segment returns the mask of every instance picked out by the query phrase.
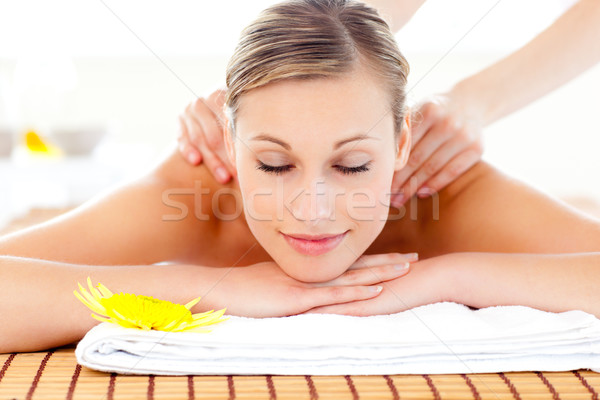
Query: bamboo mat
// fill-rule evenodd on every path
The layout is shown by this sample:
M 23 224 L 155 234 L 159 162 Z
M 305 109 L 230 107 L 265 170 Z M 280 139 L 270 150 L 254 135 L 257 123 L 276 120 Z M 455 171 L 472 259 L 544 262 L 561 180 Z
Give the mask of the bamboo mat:
M 343 376 L 185 376 L 121 375 L 98 372 L 76 364 L 74 348 L 70 347 L 45 352 L 0 354 L 0 399 L 103 399 L 107 400 L 142 399 L 329 399 L 337 400 L 350 399 L 578 399 L 597 399 L 600 391 L 600 374 L 584 370 L 565 372 L 527 372 L 482 374 Z
M 600 392 L 600 374 L 585 370 L 562 372 L 524 372 L 477 374 L 388 375 L 378 376 L 184 376 L 179 377 L 146 375 L 134 376 L 105 373 L 92 370 L 77 364 L 72 346 L 41 352 L 0 354 L 0 399 L 99 399 L 103 400 L 150 399 L 326 399 L 338 400 L 351 399 L 579 399 L 597 399 Z M 42 210 L 38 209 L 19 219 L 3 229 L 0 234 L 8 233 L 45 220 L 67 210 Z

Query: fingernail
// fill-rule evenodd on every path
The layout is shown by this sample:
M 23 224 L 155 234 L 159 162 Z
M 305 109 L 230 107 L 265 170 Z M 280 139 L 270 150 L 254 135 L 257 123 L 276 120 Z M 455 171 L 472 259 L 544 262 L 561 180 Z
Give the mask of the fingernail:
M 217 177 L 222 181 L 226 181 L 228 179 L 229 175 L 226 170 L 222 167 L 218 167 L 215 172 Z
M 404 195 L 402 194 L 397 194 L 399 195 L 395 195 L 392 200 L 392 204 L 395 206 L 400 206 L 403 204 L 404 200 Z
M 433 193 L 433 190 L 427 187 L 422 187 L 417 191 L 417 195 L 420 199 L 421 198 L 427 197 Z
M 377 292 L 377 293 L 382 291 L 383 287 L 381 286 L 371 286 L 370 289 L 373 292 Z
M 190 152 L 188 155 L 188 159 L 190 163 L 195 164 L 197 163 L 198 159 L 197 154 L 193 152 Z
M 398 264 L 394 265 L 394 268 L 397 270 L 405 270 L 409 268 L 409 263 L 406 263 L 402 264 Z
M 409 259 L 414 260 L 418 260 L 419 258 L 419 257 L 418 253 L 411 253 L 408 255 Z

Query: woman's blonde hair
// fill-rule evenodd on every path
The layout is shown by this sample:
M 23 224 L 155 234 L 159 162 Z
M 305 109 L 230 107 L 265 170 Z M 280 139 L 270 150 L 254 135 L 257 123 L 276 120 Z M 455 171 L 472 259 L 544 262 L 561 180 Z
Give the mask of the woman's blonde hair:
M 376 10 L 358 1 L 346 0 L 290 0 L 272 6 L 263 11 L 258 18 L 242 31 L 240 40 L 227 66 L 226 75 L 227 92 L 225 102 L 225 109 L 232 135 L 235 135 L 235 122 L 241 96 L 251 90 L 281 79 L 309 79 L 334 76 L 350 71 L 360 62 L 366 63 L 379 77 L 385 88 L 389 91 L 394 122 L 395 136 L 397 140 L 405 114 L 405 88 L 410 66 L 399 50 L 388 24 L 379 16 Z

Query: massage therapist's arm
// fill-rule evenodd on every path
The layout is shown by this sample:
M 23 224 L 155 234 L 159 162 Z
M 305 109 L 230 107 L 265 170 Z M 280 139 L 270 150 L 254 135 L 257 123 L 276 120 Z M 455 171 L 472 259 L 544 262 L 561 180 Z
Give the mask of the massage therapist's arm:
M 414 15 L 425 2 L 425 0 L 405 0 L 401 1 L 397 0 L 370 0 L 366 2 L 377 9 L 380 14 L 387 22 L 392 32 L 396 32 L 402 28 Z
M 600 61 L 600 8 L 598 0 L 579 0 L 550 26 L 521 48 L 492 65 L 458 83 L 452 91 L 455 96 L 472 100 L 473 104 L 479 105 L 485 126 L 523 107 L 576 77 Z
M 483 151 L 482 132 L 486 126 L 524 107 L 578 76 L 600 61 L 600 6 L 598 0 L 580 0 L 562 15 L 551 25 L 518 50 L 489 66 L 457 83 L 449 90 L 423 99 L 414 108 L 412 123 L 412 151 L 406 168 L 395 175 L 391 191 L 400 193 L 392 199 L 392 205 L 401 206 L 416 193 L 423 198 L 440 190 L 480 160 Z M 401 12 L 403 1 L 389 3 Z

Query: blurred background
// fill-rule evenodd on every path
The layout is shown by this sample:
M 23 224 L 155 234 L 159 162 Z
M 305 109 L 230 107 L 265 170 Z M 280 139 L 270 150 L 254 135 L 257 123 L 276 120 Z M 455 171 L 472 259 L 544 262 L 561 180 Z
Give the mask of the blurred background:
M 223 83 L 225 66 L 242 28 L 272 1 L 221 0 L 217 2 L 182 0 L 171 1 L 61 0 L 50 2 L 35 0 L 12 1 L 0 0 L 0 227 L 33 209 L 55 209 L 76 206 L 102 190 L 147 169 L 177 137 L 177 116 L 192 99 L 205 95 Z M 592 209 L 600 197 L 600 188 L 596 184 L 600 163 L 600 123 L 597 118 L 599 109 L 600 69 L 599 64 L 573 81 L 527 107 L 486 128 L 484 158 L 506 172 L 555 196 Z M 429 0 L 397 35 L 401 49 L 411 65 L 408 88 L 410 104 L 417 102 L 424 96 L 445 90 L 459 80 L 481 69 L 520 47 L 549 25 L 575 1 L 569 0 L 454 0 Z

